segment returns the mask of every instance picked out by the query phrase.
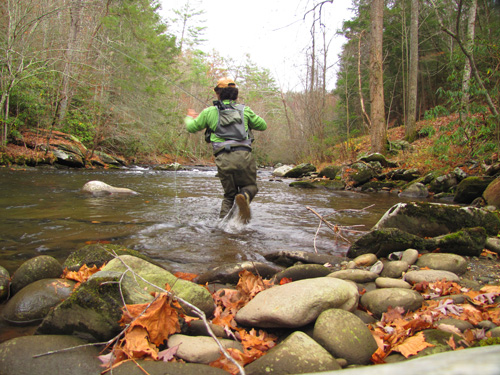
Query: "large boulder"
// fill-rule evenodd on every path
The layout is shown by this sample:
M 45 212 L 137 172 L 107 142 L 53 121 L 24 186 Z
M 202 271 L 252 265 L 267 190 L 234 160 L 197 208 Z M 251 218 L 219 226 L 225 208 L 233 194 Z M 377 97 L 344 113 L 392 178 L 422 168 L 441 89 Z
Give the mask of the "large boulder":
M 359 294 L 357 288 L 354 283 L 330 277 L 319 277 L 321 278 L 305 279 L 270 288 L 259 293 L 236 314 L 235 319 L 238 323 L 246 326 L 268 328 L 293 328 L 302 327 L 314 321 L 322 311 L 332 308 L 338 308 L 351 311 L 357 307 Z
M 53 257 L 46 255 L 42 255 L 30 259 L 26 261 L 17 269 L 12 277 L 11 286 L 11 292 L 14 294 L 29 284 L 41 279 L 50 278 L 58 278 L 62 275 L 63 271 L 61 264 Z
M 293 169 L 293 166 L 287 165 L 282 165 L 284 166 L 277 167 L 277 168 L 273 170 L 272 175 L 278 177 L 283 177 L 287 174 L 286 173 Z
M 114 194 L 123 195 L 135 195 L 139 193 L 127 188 L 115 187 L 107 184 L 101 181 L 94 181 L 96 180 L 85 183 L 81 190 L 85 193 L 91 194 L 95 196 Z
M 314 340 L 304 333 L 300 331 L 296 331 L 290 335 L 278 345 L 270 350 L 263 356 L 245 367 L 245 373 L 248 375 L 274 374 L 278 375 L 285 374 L 298 374 L 340 370 L 340 366 L 332 355 Z
M 454 202 L 458 203 L 469 204 L 473 202 L 477 198 L 482 196 L 487 187 L 494 179 L 493 177 L 485 176 L 471 176 L 464 179 L 459 183 L 456 189 L 454 197 Z
M 313 165 L 309 163 L 304 163 L 299 165 L 292 168 L 292 169 L 285 173 L 283 177 L 290 178 L 297 178 L 302 177 L 313 172 L 316 172 L 316 167 Z
M 483 197 L 487 203 L 489 205 L 496 206 L 494 207 L 500 208 L 500 178 L 497 178 L 489 184 L 483 193 Z
M 66 374 L 77 375 L 96 375 L 104 371 L 98 358 L 100 348 L 91 346 L 83 346 L 86 342 L 75 337 L 56 335 L 36 335 L 32 336 L 22 336 L 4 342 L 0 344 L 0 373 L 3 375 L 45 375 Z M 53 354 L 34 357 L 35 355 L 46 354 L 53 351 Z M 74 348 L 71 350 L 64 350 L 62 349 Z
M 94 274 L 90 279 L 97 278 L 108 275 L 115 275 L 120 276 L 124 273 L 128 274 L 124 277 L 128 280 L 121 288 L 125 290 L 127 297 L 125 301 L 130 304 L 137 303 L 144 303 L 153 299 L 150 292 L 158 292 L 168 284 L 171 288 L 171 292 L 181 299 L 195 306 L 205 313 L 206 316 L 211 316 L 215 309 L 214 301 L 209 291 L 202 286 L 190 281 L 179 279 L 168 271 L 144 260 L 130 255 L 124 255 L 110 261 L 102 270 Z M 181 302 L 187 314 L 191 315 L 193 312 L 189 306 L 184 306 Z M 139 277 L 132 275 L 131 270 Z
M 370 359 L 378 347 L 376 342 L 371 332 L 360 318 L 348 311 L 337 309 L 330 309 L 321 313 L 317 319 L 314 326 L 313 338 L 325 348 L 336 358 L 342 358 L 346 360 L 348 364 L 366 365 L 371 363 Z
M 465 207 L 453 205 L 419 202 L 408 202 L 406 203 L 398 203 L 388 210 L 372 229 L 377 230 L 388 228 L 396 228 L 409 233 L 422 237 L 433 237 L 449 233 L 458 231 L 464 228 L 483 227 L 489 235 L 496 235 L 500 229 L 500 219 L 496 213 L 473 207 Z
M 27 324 L 41 321 L 49 312 L 52 308 L 56 306 L 69 296 L 73 289 L 76 283 L 74 281 L 65 279 L 43 279 L 34 282 L 26 286 L 13 296 L 6 304 L 2 311 L 1 317 L 10 323 L 21 324 Z

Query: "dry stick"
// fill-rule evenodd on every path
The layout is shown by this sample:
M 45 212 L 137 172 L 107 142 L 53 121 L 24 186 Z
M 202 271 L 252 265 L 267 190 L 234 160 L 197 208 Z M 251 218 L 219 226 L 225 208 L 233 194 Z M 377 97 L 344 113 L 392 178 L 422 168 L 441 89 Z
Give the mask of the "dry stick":
M 335 235 L 339 237 L 345 241 L 349 243 L 352 243 L 340 233 L 340 230 L 345 229 L 351 232 L 361 232 L 350 229 L 350 228 L 362 226 L 364 225 L 358 225 L 346 227 L 338 226 L 331 223 L 325 219 L 317 212 L 313 209 L 309 207 L 305 207 L 312 212 L 317 216 L 320 218 L 320 225 L 322 221 L 323 222 L 335 233 Z M 364 210 L 367 208 L 371 207 L 374 205 L 361 209 Z M 319 231 L 319 227 L 316 233 L 316 235 L 317 235 Z
M 191 311 L 201 318 L 205 325 L 210 336 L 214 339 L 223 355 L 237 367 L 240 375 L 245 375 L 245 372 L 243 368 L 238 362 L 233 359 L 220 342 L 212 330 L 208 322 L 204 312 L 194 305 L 175 295 L 171 292 L 152 283 L 136 273 L 113 251 L 115 257 L 128 269 L 121 275 L 120 282 L 123 280 L 123 275 L 128 272 L 130 272 L 136 277 L 140 278 L 142 281 L 166 294 L 170 297 L 179 301 L 191 309 Z M 43 356 L 67 351 L 79 348 L 93 346 L 105 345 L 108 347 L 122 336 L 132 322 L 131 321 L 117 336 L 106 342 L 85 344 L 67 348 L 51 351 L 33 356 L 35 358 Z M 142 315 L 153 302 L 152 300 L 140 315 Z

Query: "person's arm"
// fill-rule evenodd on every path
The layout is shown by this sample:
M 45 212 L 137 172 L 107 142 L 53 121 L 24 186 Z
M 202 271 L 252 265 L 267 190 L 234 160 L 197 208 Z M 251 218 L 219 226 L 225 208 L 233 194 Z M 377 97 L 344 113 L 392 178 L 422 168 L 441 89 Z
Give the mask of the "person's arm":
M 267 129 L 267 124 L 265 120 L 253 112 L 253 110 L 248 107 L 245 107 L 244 114 L 246 118 L 247 122 L 249 128 L 256 130 L 262 131 Z

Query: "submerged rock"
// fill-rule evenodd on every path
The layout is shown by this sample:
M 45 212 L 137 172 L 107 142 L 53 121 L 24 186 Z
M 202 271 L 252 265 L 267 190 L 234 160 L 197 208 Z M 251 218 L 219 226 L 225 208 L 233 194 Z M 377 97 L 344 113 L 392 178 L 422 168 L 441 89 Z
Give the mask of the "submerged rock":
M 11 286 L 11 292 L 14 294 L 29 284 L 41 279 L 52 278 L 58 278 L 63 274 L 63 269 L 60 263 L 53 257 L 46 255 L 42 255 L 30 259 L 25 262 L 17 269 L 12 277 Z
M 82 192 L 91 194 L 96 196 L 103 195 L 112 194 L 135 195 L 139 193 L 127 188 L 115 187 L 107 184 L 101 181 L 88 181 L 82 188 Z

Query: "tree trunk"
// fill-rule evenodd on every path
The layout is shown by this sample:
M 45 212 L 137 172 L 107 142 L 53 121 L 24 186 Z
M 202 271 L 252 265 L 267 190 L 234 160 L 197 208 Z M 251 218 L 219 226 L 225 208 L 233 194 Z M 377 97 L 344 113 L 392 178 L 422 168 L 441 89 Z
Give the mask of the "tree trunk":
M 410 33 L 410 62 L 408 96 L 408 112 L 406 117 L 407 119 L 405 130 L 405 139 L 409 142 L 413 142 L 416 138 L 417 133 L 416 126 L 417 98 L 418 64 L 418 29 L 419 7 L 418 0 L 411 0 L 411 10 Z
M 387 141 L 387 133 L 385 121 L 384 95 L 383 76 L 383 61 L 382 57 L 383 43 L 383 22 L 384 0 L 372 0 L 370 9 L 371 25 L 370 67 L 370 89 L 371 111 L 370 109 L 371 125 L 370 133 L 371 139 L 371 152 L 385 153 L 385 148 Z
M 470 87 L 470 82 L 472 71 L 471 65 L 469 59 L 465 58 L 464 71 L 462 82 L 462 89 L 463 95 L 461 101 L 461 116 L 464 112 L 466 115 L 469 111 L 469 101 L 470 95 L 469 91 Z M 477 8 L 477 0 L 471 0 L 468 16 L 467 33 L 465 47 L 469 53 L 472 53 L 472 48 L 474 43 L 475 31 L 475 24 Z

